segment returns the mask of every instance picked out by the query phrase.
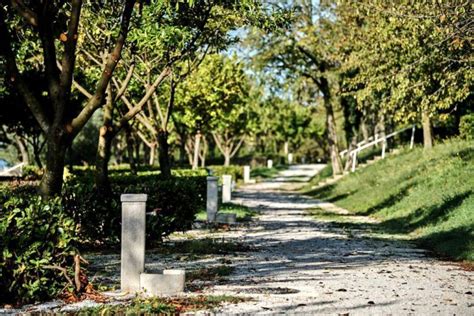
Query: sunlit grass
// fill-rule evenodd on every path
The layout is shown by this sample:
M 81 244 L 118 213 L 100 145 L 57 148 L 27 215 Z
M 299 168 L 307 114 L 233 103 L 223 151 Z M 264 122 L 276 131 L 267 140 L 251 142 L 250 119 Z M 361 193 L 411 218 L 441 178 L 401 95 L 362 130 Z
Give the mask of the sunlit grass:
M 455 259 L 474 260 L 474 142 L 460 141 L 452 141 L 436 145 L 431 151 L 418 148 L 412 150 L 404 149 L 398 155 L 390 156 L 345 177 L 336 183 L 307 192 L 317 198 L 332 202 L 356 214 L 373 216 L 382 222 L 377 227 L 388 233 L 405 234 L 422 245 Z

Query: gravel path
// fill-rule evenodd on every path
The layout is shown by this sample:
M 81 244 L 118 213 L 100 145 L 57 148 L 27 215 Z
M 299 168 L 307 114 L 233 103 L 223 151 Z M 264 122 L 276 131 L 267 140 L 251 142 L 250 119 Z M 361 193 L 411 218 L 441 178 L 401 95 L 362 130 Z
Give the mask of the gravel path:
M 233 294 L 253 297 L 253 301 L 223 307 L 218 313 L 276 314 L 283 313 L 361 315 L 411 315 L 446 314 L 455 315 L 474 315 L 474 273 L 463 270 L 455 264 L 437 260 L 421 249 L 417 249 L 405 242 L 370 238 L 365 230 L 346 230 L 324 222 L 315 220 L 306 214 L 304 210 L 317 207 L 336 212 L 347 212 L 329 203 L 321 203 L 313 199 L 296 194 L 288 190 L 299 186 L 292 181 L 306 181 L 321 169 L 322 165 L 300 165 L 283 172 L 274 180 L 247 186 L 237 192 L 235 202 L 260 210 L 258 225 L 239 231 L 244 241 L 258 247 L 259 251 L 248 255 L 234 264 L 236 270 L 233 276 L 223 284 L 213 286 L 206 292 L 216 294 Z M 372 220 L 365 218 L 368 223 Z

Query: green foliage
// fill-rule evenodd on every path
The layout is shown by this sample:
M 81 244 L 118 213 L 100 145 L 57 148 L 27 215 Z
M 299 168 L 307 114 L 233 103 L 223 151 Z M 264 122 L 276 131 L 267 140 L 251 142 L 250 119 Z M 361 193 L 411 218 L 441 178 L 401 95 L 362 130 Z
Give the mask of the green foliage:
M 474 260 L 474 219 L 472 211 L 474 207 L 474 143 L 466 141 L 453 141 L 441 144 L 429 151 L 425 151 L 420 148 L 404 151 L 396 156 L 390 156 L 345 177 L 334 184 L 323 187 L 309 193 L 318 198 L 330 201 L 357 214 L 374 216 L 383 222 L 373 228 L 386 232 L 404 234 L 430 248 L 456 259 Z
M 220 182 L 223 175 L 231 175 L 233 180 L 235 181 L 243 179 L 243 166 L 236 165 L 224 166 L 212 165 L 214 166 L 210 166 L 206 167 L 210 170 L 211 170 L 212 176 L 220 177 Z
M 83 309 L 76 313 L 76 315 L 148 315 L 177 315 L 191 311 L 216 308 L 225 303 L 236 304 L 248 300 L 248 299 L 224 295 L 206 296 L 198 296 L 175 298 L 147 298 L 149 299 L 138 298 L 134 299 L 130 304 L 124 305 L 105 305 L 98 307 Z
M 66 281 L 62 273 L 57 270 L 45 268 L 45 266 L 56 266 L 67 268 L 71 266 L 76 250 L 74 246 L 77 241 L 76 234 L 76 224 L 66 213 L 60 198 L 56 198 L 46 201 L 35 195 L 33 188 L 23 188 L 12 190 L 4 187 L 0 189 L 2 206 L 0 210 L 0 236 L 0 287 L 1 291 L 0 302 L 23 303 L 53 298 L 65 288 Z
M 191 228 L 195 213 L 205 205 L 206 187 L 206 177 L 173 177 L 169 179 L 162 179 L 152 172 L 136 176 L 124 173 L 111 174 L 111 184 L 112 192 L 110 196 L 104 196 L 98 193 L 94 186 L 93 178 L 90 174 L 74 177 L 65 184 L 64 192 L 65 204 L 69 213 L 80 226 L 80 236 L 83 242 L 90 244 L 103 243 L 118 243 L 120 236 L 121 210 L 120 195 L 124 193 L 141 193 L 148 194 L 147 207 L 148 212 L 152 211 L 154 216 L 147 217 L 147 240 L 151 242 L 159 240 L 175 231 L 183 231 Z
M 236 213 L 236 218 L 238 222 L 248 222 L 259 213 L 245 206 L 236 204 L 228 203 L 220 205 L 218 213 L 222 214 L 229 213 Z M 203 221 L 207 220 L 207 214 L 205 210 L 201 210 L 200 212 L 196 214 L 196 219 Z
M 468 114 L 461 117 L 459 125 L 459 133 L 461 137 L 462 138 L 468 140 L 473 140 L 474 138 L 474 113 L 470 114 Z

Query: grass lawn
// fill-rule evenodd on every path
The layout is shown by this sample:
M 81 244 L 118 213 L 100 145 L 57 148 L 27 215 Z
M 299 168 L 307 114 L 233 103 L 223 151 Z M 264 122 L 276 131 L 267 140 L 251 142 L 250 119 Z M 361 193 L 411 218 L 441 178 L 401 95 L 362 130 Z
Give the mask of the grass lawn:
M 474 261 L 474 141 L 457 141 L 437 144 L 431 151 L 420 148 L 402 150 L 398 155 L 390 156 L 352 174 L 331 185 L 307 192 L 314 197 L 334 203 L 359 215 L 369 215 L 379 219 L 382 223 L 375 227 L 378 231 L 394 234 L 404 234 L 423 246 L 454 259 Z M 318 181 L 314 179 L 312 185 Z
M 240 205 L 231 203 L 225 203 L 220 206 L 218 213 L 236 213 L 236 217 L 238 222 L 244 222 L 249 221 L 259 213 L 245 206 Z M 201 210 L 196 216 L 196 220 L 205 221 L 207 218 L 206 212 L 205 210 Z
M 272 168 L 262 167 L 256 167 L 252 169 L 251 170 L 251 178 L 255 178 L 258 180 L 262 179 L 266 179 L 274 177 L 281 171 L 286 169 L 289 167 L 286 165 L 278 165 Z
M 182 313 L 190 312 L 198 310 L 211 310 L 226 303 L 233 303 L 233 304 L 249 300 L 247 299 L 238 297 L 223 295 L 212 295 L 208 296 L 202 295 L 197 296 L 169 298 L 163 297 L 157 297 L 145 299 L 143 298 L 138 298 L 129 303 L 116 305 L 104 305 L 97 307 L 81 309 L 80 311 L 68 314 L 72 315 L 178 315 Z

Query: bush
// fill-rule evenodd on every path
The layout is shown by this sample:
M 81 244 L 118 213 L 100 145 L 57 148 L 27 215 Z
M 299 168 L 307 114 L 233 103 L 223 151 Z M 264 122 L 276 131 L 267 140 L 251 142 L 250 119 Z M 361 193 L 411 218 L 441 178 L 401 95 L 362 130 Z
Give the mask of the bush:
M 209 166 L 208 169 L 212 170 L 212 175 L 221 178 L 223 174 L 224 175 L 231 175 L 233 180 L 237 181 L 239 179 L 243 179 L 243 166 L 236 165 L 232 165 L 230 166 Z
M 60 198 L 56 198 L 46 201 L 37 196 L 31 187 L 23 187 L 13 191 L 5 188 L 1 188 L 0 231 L 0 293 L 0 302 L 23 303 L 52 298 L 64 289 L 65 281 L 64 276 L 56 270 L 43 268 L 47 265 L 51 266 L 70 267 L 76 250 L 74 246 L 76 239 L 76 226 L 73 220 L 65 214 Z
M 148 195 L 147 211 L 154 211 L 155 215 L 147 217 L 147 241 L 160 240 L 175 231 L 182 231 L 190 229 L 196 212 L 205 206 L 206 190 L 206 177 L 174 177 L 170 179 L 163 179 L 154 174 L 134 176 L 129 174 L 121 173 L 112 175 L 111 180 L 112 193 L 109 197 L 98 194 L 95 188 L 92 175 L 77 176 L 67 182 L 64 189 L 64 196 L 66 208 L 70 215 L 80 226 L 80 236 L 82 241 L 87 244 L 102 243 L 118 243 L 121 232 L 121 213 L 120 194 L 125 193 L 143 193 Z
M 459 127 L 459 131 L 461 138 L 468 140 L 470 140 L 474 139 L 474 113 L 470 113 L 472 114 L 468 114 L 461 117 Z

